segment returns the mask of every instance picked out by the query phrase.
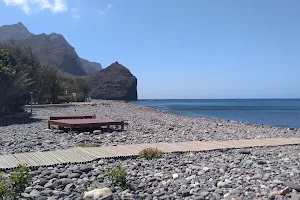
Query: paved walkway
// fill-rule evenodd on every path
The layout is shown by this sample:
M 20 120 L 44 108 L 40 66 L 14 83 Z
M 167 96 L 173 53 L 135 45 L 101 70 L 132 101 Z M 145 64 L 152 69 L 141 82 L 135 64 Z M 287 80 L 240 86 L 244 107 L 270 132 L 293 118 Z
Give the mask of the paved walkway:
M 248 147 L 273 146 L 300 144 L 300 138 L 271 138 L 273 139 L 249 140 L 221 141 L 193 141 L 189 142 L 167 143 L 140 144 L 124 145 L 102 147 L 76 148 L 44 152 L 37 152 L 14 154 L 0 155 L 0 169 L 9 169 L 17 167 L 20 164 L 26 164 L 31 167 L 40 166 L 51 166 L 59 164 L 67 164 L 84 163 L 103 158 L 112 158 L 121 157 L 136 156 L 143 149 L 151 147 L 160 149 L 166 153 L 173 152 L 179 152 L 202 151 L 222 149 L 247 148 Z

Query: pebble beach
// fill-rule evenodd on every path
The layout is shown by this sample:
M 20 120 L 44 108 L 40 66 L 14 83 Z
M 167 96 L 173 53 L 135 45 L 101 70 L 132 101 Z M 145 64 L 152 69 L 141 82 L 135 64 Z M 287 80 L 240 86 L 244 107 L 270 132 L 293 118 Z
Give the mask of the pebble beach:
M 300 145 L 291 145 L 290 146 L 270 147 L 188 153 L 170 153 L 159 159 L 150 161 L 137 158 L 111 159 L 104 159 L 90 163 L 73 165 L 62 165 L 32 169 L 33 183 L 22 195 L 24 199 L 83 199 L 84 192 L 100 188 L 109 188 L 112 192 L 110 199 L 222 199 L 238 200 L 251 199 L 283 199 L 300 200 L 299 174 L 300 170 Z M 34 117 L 30 122 L 16 118 L 13 122 L 2 122 L 0 129 L 0 154 L 5 154 L 40 151 L 45 151 L 75 147 L 79 144 L 91 144 L 97 146 L 164 142 L 203 141 L 217 140 L 219 141 L 249 139 L 300 137 L 300 130 L 291 128 L 282 128 L 224 120 L 181 116 L 120 101 L 94 101 L 90 103 L 79 103 L 64 108 L 58 107 L 34 108 Z M 97 118 L 104 119 L 124 120 L 127 124 L 122 132 L 117 130 L 86 132 L 65 132 L 58 130 L 48 129 L 47 122 L 50 116 L 60 114 L 75 114 L 82 113 L 96 114 Z M 125 167 L 127 174 L 127 179 L 130 187 L 126 189 L 114 185 L 105 178 L 104 173 L 105 168 L 114 168 L 118 166 Z M 12 171 L 5 171 L 4 174 L 8 176 Z

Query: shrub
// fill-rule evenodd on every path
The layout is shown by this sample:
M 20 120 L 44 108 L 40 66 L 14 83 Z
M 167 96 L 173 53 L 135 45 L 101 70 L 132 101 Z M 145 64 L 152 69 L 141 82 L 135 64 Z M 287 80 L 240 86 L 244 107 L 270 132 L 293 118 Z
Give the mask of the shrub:
M 16 200 L 20 199 L 22 193 L 24 192 L 25 188 L 29 186 L 31 182 L 32 176 L 28 171 L 28 169 L 26 165 L 19 165 L 15 173 L 12 174 L 8 180 L 6 180 L 0 175 L 0 199 L 9 199 Z
M 124 188 L 125 187 L 127 187 L 126 173 L 125 168 L 119 167 L 118 169 L 114 170 L 113 170 L 109 168 L 105 170 L 105 174 L 107 178 L 115 184 L 116 184 Z
M 58 96 L 58 102 L 61 103 L 67 102 L 68 103 L 73 101 L 73 97 L 69 95 L 65 96 Z
M 78 93 L 76 96 L 77 103 L 78 102 L 85 102 L 85 95 L 82 93 Z
M 162 151 L 157 149 L 158 148 L 147 148 L 139 152 L 139 156 L 140 158 L 144 158 L 148 160 L 156 158 L 161 158 L 163 156 L 163 152 Z

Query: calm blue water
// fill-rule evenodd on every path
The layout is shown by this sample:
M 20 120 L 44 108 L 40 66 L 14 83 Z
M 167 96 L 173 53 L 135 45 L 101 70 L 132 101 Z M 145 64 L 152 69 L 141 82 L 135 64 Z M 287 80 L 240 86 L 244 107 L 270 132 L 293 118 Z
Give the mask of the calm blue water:
M 260 99 L 250 100 L 246 99 L 240 100 L 219 100 L 213 99 L 215 100 L 144 100 L 134 101 L 133 103 L 144 106 L 167 111 L 178 114 L 189 116 L 195 116 L 224 119 L 245 122 L 249 122 L 258 124 L 262 124 L 280 127 L 289 127 L 300 128 L 300 99 Z

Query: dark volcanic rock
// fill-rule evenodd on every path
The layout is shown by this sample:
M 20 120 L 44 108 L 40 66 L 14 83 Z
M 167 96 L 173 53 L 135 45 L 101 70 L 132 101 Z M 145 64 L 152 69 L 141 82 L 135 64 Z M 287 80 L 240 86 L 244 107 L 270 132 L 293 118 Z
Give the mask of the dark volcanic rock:
M 65 40 L 63 36 L 55 33 L 49 35 L 43 34 L 37 35 L 33 35 L 26 39 L 15 42 L 22 46 L 27 46 L 31 47 L 32 51 L 37 57 L 42 64 L 48 66 L 55 66 L 63 71 L 74 75 L 81 76 L 86 74 L 79 57 L 72 46 Z
M 101 70 L 102 68 L 101 64 L 96 62 L 91 62 L 82 58 L 81 59 L 82 65 L 84 69 L 87 74 L 93 74 Z
M 102 66 L 98 63 L 90 62 L 86 60 L 80 58 L 77 54 L 75 50 L 65 39 L 62 35 L 55 33 L 49 35 L 43 34 L 36 35 L 29 32 L 27 28 L 21 23 L 10 25 L 4 25 L 0 27 L 0 43 L 8 43 L 12 42 L 17 45 L 27 47 L 31 47 L 32 51 L 38 58 L 42 65 L 48 66 L 52 66 L 56 67 L 62 71 L 76 76 L 81 76 L 93 73 L 100 70 L 96 70 L 97 67 Z
M 91 89 L 90 96 L 95 99 L 118 100 L 137 100 L 137 81 L 136 77 L 132 75 L 130 71 L 125 67 L 117 62 L 115 62 L 106 68 L 91 76 L 90 81 Z

